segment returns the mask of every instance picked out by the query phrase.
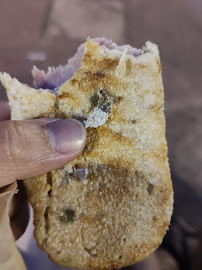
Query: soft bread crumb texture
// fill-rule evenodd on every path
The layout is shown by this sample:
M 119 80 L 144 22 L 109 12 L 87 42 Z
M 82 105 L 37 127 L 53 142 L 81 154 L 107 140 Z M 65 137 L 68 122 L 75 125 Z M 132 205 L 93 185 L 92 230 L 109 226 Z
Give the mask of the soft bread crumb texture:
M 87 127 L 87 144 L 82 154 L 76 159 L 62 168 L 37 177 L 24 180 L 34 212 L 35 236 L 39 246 L 49 254 L 50 258 L 60 265 L 85 269 L 118 269 L 142 260 L 152 253 L 160 244 L 169 226 L 173 204 L 173 192 L 167 156 L 167 145 L 165 137 L 164 101 L 159 54 L 157 46 L 147 41 L 143 55 L 135 57 L 122 52 L 119 56 L 112 51 L 102 48 L 88 39 L 81 67 L 72 78 L 64 83 L 59 89 L 56 95 L 46 90 L 36 90 L 20 84 L 16 79 L 12 79 L 6 74 L 0 75 L 0 79 L 6 88 L 11 106 L 13 119 L 24 119 L 36 117 L 73 117 L 87 119 L 89 114 L 93 109 L 92 99 L 102 88 L 114 99 L 108 120 L 102 125 L 97 128 Z M 82 169 L 87 172 L 84 182 L 75 172 Z
M 41 89 L 37 90 L 26 85 L 22 84 L 15 78 L 12 79 L 10 75 L 6 73 L 0 73 L 0 80 L 5 88 L 8 90 L 7 94 L 11 108 L 11 118 L 14 120 L 20 120 L 33 118 L 46 117 L 54 117 L 54 110 L 56 100 L 56 96 L 49 91 L 50 90 L 45 90 Z

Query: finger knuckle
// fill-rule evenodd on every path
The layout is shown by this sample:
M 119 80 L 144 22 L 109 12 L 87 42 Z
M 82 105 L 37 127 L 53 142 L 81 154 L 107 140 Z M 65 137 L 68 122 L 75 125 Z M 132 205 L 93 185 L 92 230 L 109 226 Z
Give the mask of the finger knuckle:
M 5 121 L 1 123 L 0 124 L 0 150 L 2 154 L 3 152 L 4 158 L 4 159 L 11 160 L 17 159 L 16 158 L 22 150 L 23 135 L 22 132 L 21 128 L 17 124 L 17 122 L 13 121 Z

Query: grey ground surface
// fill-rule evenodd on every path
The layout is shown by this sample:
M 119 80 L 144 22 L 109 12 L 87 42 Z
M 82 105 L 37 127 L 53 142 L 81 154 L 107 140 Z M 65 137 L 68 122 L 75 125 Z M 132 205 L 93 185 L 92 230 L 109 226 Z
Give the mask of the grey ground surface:
M 202 144 L 201 140 L 202 136 L 202 55 L 201 51 L 202 47 L 202 22 L 201 18 L 202 12 L 202 5 L 200 0 L 173 0 L 167 1 L 155 0 L 151 1 L 143 0 L 108 1 L 80 0 L 62 0 L 58 1 L 44 0 L 20 0 L 16 1 L 10 0 L 0 0 L 0 71 L 6 71 L 17 78 L 22 82 L 32 85 L 32 79 L 30 71 L 33 65 L 46 69 L 46 67 L 65 63 L 68 58 L 73 55 L 80 43 L 84 42 L 87 36 L 105 36 L 112 39 L 120 44 L 129 43 L 134 46 L 141 47 L 148 39 L 158 44 L 160 50 L 165 90 L 167 129 L 167 134 L 169 149 L 169 155 L 175 191 L 175 214 L 184 217 L 187 222 L 196 228 L 202 225 Z M 0 99 L 6 99 L 5 92 L 0 85 Z

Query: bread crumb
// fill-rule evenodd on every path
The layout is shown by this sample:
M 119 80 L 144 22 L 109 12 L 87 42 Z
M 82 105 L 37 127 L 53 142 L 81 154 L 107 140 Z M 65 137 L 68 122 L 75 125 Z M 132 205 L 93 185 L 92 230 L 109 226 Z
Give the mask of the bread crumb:
M 95 107 L 97 108 L 94 108 L 92 112 L 89 114 L 88 118 L 84 123 L 86 128 L 91 127 L 96 128 L 103 125 L 107 120 L 109 116 L 109 113 L 107 113 L 103 111 L 99 108 Z
M 113 99 L 107 92 L 102 89 L 100 89 L 100 90 L 97 94 L 94 99 L 95 99 L 94 102 L 96 103 L 96 107 L 91 111 L 86 121 L 84 121 L 84 124 L 86 128 L 91 127 L 96 128 L 103 125 L 108 120 L 112 107 Z

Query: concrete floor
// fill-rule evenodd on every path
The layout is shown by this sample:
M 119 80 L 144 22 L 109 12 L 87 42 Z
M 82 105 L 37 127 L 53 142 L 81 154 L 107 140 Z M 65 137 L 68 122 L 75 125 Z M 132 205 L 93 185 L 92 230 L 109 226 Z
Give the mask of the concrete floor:
M 80 43 L 84 42 L 87 36 L 105 36 L 112 39 L 120 44 L 127 43 L 140 48 L 148 39 L 159 45 L 162 64 L 165 90 L 167 129 L 170 162 L 175 190 L 175 214 L 184 217 L 187 222 L 197 229 L 202 223 L 202 172 L 201 168 L 202 160 L 202 88 L 202 55 L 201 51 L 202 47 L 202 4 L 200 0 L 173 0 L 167 1 L 155 0 L 151 1 L 143 0 L 108 1 L 80 0 L 62 0 L 58 1 L 48 0 L 20 0 L 16 1 L 8 0 L 1 0 L 0 7 L 0 71 L 6 71 L 26 84 L 33 84 L 30 71 L 33 65 L 44 68 L 65 63 L 68 58 L 74 54 Z M 0 85 L 0 99 L 6 99 L 5 92 Z

